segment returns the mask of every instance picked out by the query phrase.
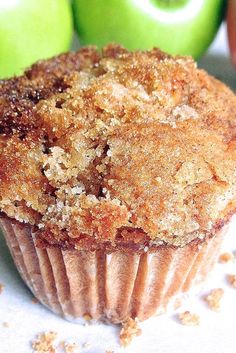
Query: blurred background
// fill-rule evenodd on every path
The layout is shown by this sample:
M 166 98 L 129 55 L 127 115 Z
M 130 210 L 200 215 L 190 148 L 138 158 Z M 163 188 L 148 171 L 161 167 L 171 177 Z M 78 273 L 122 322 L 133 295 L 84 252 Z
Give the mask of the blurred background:
M 206 70 L 211 74 L 223 81 L 228 85 L 234 90 L 236 90 L 236 71 L 233 65 L 231 60 L 227 37 L 227 32 L 226 25 L 227 24 L 223 23 L 220 28 L 218 33 L 215 39 L 207 51 L 199 60 L 198 65 Z

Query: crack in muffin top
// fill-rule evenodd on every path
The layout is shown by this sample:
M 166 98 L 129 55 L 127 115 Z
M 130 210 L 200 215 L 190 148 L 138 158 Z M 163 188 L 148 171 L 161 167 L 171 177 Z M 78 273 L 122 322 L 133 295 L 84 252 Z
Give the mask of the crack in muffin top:
M 91 47 L 36 63 L 23 76 L 0 82 L 0 210 L 6 215 L 19 221 L 35 225 L 35 232 L 39 240 L 48 246 L 53 245 L 65 247 L 89 248 L 95 243 L 97 248 L 106 245 L 115 248 L 118 243 L 137 243 L 141 246 L 167 244 L 175 246 L 183 246 L 195 239 L 204 239 L 215 232 L 235 210 L 236 182 L 236 97 L 226 86 L 196 67 L 195 61 L 188 57 L 172 57 L 156 49 L 144 52 L 130 52 L 118 46 L 109 45 L 100 52 Z

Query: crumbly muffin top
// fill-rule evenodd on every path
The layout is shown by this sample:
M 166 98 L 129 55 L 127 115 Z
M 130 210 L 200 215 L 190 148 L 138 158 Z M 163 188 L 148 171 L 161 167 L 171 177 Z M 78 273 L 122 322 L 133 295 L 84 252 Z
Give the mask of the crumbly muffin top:
M 0 210 L 5 214 L 19 221 L 35 225 L 36 236 L 47 244 L 78 248 L 105 245 L 115 247 L 119 243 L 138 243 L 143 246 L 165 244 L 183 246 L 195 239 L 202 239 L 213 234 L 235 210 L 236 198 L 236 97 L 226 86 L 196 67 L 196 63 L 189 57 L 172 57 L 156 49 L 146 52 L 129 52 L 118 46 L 109 45 L 101 53 L 92 47 L 37 63 L 27 70 L 23 76 L 0 82 Z

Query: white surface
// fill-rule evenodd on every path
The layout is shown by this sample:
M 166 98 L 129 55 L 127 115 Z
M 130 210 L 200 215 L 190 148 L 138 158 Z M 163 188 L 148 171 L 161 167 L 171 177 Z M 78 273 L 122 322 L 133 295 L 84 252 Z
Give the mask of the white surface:
M 222 302 L 222 309 L 220 313 L 216 313 L 209 310 L 202 299 L 197 296 L 191 296 L 179 311 L 190 310 L 200 315 L 201 323 L 199 327 L 186 327 L 179 324 L 176 318 L 176 314 L 166 315 L 150 319 L 140 325 L 143 331 L 141 336 L 133 340 L 132 344 L 126 349 L 120 348 L 118 339 L 119 327 L 100 324 L 87 326 L 72 324 L 56 316 L 39 304 L 31 303 L 32 295 L 23 283 L 16 271 L 4 241 L 0 235 L 0 283 L 4 283 L 5 288 L 0 297 L 0 353 L 31 353 L 30 342 L 38 333 L 51 330 L 58 332 L 58 341 L 71 340 L 78 343 L 82 346 L 85 342 L 92 343 L 90 347 L 82 348 L 77 352 L 96 353 L 105 353 L 106 349 L 118 353 L 122 352 L 133 353 L 236 353 L 235 337 L 236 317 L 236 290 L 227 285 L 225 278 L 227 273 L 236 273 L 236 263 L 223 265 L 217 264 L 215 270 L 205 285 L 203 293 L 213 288 L 221 287 L 225 288 L 225 295 Z M 228 57 L 224 27 L 208 54 L 201 60 L 200 65 L 223 80 L 236 90 L 236 72 L 233 68 Z M 236 250 L 236 243 L 233 235 L 226 240 L 224 247 L 228 250 Z M 7 328 L 2 326 L 2 322 L 8 322 L 11 327 Z

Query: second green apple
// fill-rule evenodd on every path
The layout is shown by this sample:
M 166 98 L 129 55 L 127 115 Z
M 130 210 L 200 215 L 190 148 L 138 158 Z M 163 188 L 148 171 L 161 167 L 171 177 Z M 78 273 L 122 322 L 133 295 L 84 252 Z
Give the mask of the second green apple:
M 208 47 L 212 41 L 218 29 L 223 17 L 225 0 L 89 0 L 73 0 L 73 4 L 75 23 L 79 36 L 81 44 L 94 44 L 101 47 L 108 43 L 113 42 L 121 44 L 130 50 L 141 49 L 149 49 L 155 46 L 171 54 L 191 55 L 197 59 Z
M 0 0 L 0 78 L 7 78 L 12 76 L 21 74 L 25 68 L 40 59 L 45 59 L 69 50 L 72 38 L 73 28 L 72 13 L 70 3 L 66 0 Z

